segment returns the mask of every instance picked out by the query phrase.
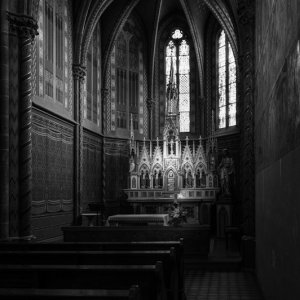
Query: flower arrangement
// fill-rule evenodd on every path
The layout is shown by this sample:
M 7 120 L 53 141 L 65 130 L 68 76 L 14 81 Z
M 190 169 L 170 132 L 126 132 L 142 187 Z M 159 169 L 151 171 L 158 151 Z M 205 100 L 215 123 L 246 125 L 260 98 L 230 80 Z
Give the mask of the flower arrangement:
M 169 210 L 169 215 L 170 217 L 169 224 L 174 226 L 178 226 L 182 223 L 185 222 L 185 223 L 187 222 L 186 217 L 187 213 L 186 210 L 182 209 L 177 201 L 174 201 L 174 202 L 170 209 Z

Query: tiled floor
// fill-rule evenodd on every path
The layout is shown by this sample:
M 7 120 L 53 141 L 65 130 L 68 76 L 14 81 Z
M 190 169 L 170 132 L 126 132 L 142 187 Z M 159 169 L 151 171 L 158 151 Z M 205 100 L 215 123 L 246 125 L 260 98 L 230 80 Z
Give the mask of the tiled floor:
M 214 243 L 212 251 L 208 260 L 208 264 L 204 269 L 202 265 L 197 266 L 197 262 L 193 265 L 192 263 L 188 264 L 185 269 L 185 288 L 187 300 L 263 300 L 260 290 L 257 283 L 255 275 L 251 272 L 237 271 L 232 266 L 233 258 L 238 259 L 239 253 L 234 249 L 226 250 L 224 241 L 216 240 Z M 225 266 L 225 270 L 231 270 L 232 271 L 224 271 L 224 267 L 220 268 L 223 263 L 229 261 L 230 263 Z M 216 270 L 211 261 L 222 261 L 216 265 Z M 206 267 L 211 265 L 214 267 L 210 269 Z M 218 267 L 221 271 L 217 271 Z M 228 265 L 230 268 L 226 269 Z
M 185 287 L 187 300 L 263 300 L 263 298 L 258 287 L 255 277 L 252 273 L 244 272 L 225 272 L 205 271 L 191 270 L 185 270 L 186 274 Z

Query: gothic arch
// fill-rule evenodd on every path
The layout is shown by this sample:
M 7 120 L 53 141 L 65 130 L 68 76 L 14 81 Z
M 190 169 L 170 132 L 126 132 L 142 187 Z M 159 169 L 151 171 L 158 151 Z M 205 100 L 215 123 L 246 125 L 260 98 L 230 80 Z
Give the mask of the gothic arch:
M 102 14 L 113 1 L 114 0 L 105 0 L 101 1 L 96 1 L 92 4 L 84 4 L 85 1 L 82 2 L 82 10 L 85 15 L 87 6 L 88 6 L 89 13 L 83 19 L 81 17 L 82 23 L 78 23 L 78 29 L 83 28 L 82 33 L 79 38 L 75 42 L 75 49 L 77 49 L 74 54 L 74 62 L 83 66 L 87 65 L 86 64 L 87 54 L 89 44 L 92 37 L 93 32 Z
M 205 3 L 209 8 L 221 25 L 221 26 L 224 30 L 232 46 L 232 48 L 236 61 L 238 60 L 238 41 L 237 36 L 238 36 L 236 28 L 228 10 L 228 9 L 222 0 L 203 0 Z
M 203 87 L 204 69 L 203 56 L 200 51 L 201 47 L 198 47 L 198 42 L 196 29 L 194 25 L 194 23 L 192 19 L 191 12 L 188 5 L 185 0 L 180 0 L 183 9 L 186 16 L 187 21 L 192 38 L 193 42 L 193 45 L 196 57 L 198 69 L 198 72 L 200 80 L 200 96 L 203 97 L 204 93 Z
M 115 26 L 113 31 L 111 35 L 111 38 L 108 45 L 106 49 L 104 49 L 103 66 L 103 74 L 107 74 L 107 71 L 106 71 L 109 66 L 109 59 L 116 39 L 118 35 L 121 31 L 123 27 L 131 13 L 134 8 L 139 1 L 140 0 L 135 0 L 127 6 L 126 10 L 125 10 Z M 108 81 L 104 77 L 104 83 Z

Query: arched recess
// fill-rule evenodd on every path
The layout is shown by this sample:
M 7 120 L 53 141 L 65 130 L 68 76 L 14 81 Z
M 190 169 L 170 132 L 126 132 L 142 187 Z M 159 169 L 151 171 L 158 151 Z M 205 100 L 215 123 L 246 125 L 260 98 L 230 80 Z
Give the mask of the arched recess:
M 133 122 L 133 127 L 136 138 L 142 138 L 148 134 L 148 111 L 146 106 L 147 98 L 147 87 L 148 83 L 146 55 L 147 43 L 145 36 L 145 32 L 142 23 L 137 14 L 133 11 L 125 20 L 125 24 L 118 28 L 115 39 L 111 45 L 111 51 L 106 53 L 109 54 L 103 76 L 103 85 L 107 90 L 108 97 L 105 102 L 105 115 L 103 116 L 106 128 L 105 133 L 109 135 L 113 135 L 126 138 L 128 136 L 131 124 L 131 117 Z M 132 78 L 128 77 L 134 72 L 137 79 L 138 86 L 137 93 L 132 93 L 130 82 L 133 83 Z M 137 64 L 132 65 L 134 56 L 131 52 L 130 47 L 135 44 L 133 41 L 136 41 L 137 50 L 136 54 Z M 118 71 L 124 74 L 127 80 L 120 91 L 120 74 Z M 123 35 L 125 44 L 124 53 L 122 49 L 118 49 L 120 40 Z M 120 53 L 125 54 L 125 58 L 129 65 L 122 66 L 122 58 L 120 61 Z M 130 106 L 124 105 L 119 97 L 119 92 L 124 93 L 125 86 L 125 96 L 123 100 Z M 126 125 L 118 126 L 118 123 L 121 119 Z M 133 105 L 131 101 L 135 99 L 137 103 Z M 119 78 L 119 84 L 117 83 Z
M 172 166 L 171 168 L 167 169 L 164 174 L 164 185 L 166 190 L 169 191 L 175 191 L 178 187 L 178 175 L 176 171 Z

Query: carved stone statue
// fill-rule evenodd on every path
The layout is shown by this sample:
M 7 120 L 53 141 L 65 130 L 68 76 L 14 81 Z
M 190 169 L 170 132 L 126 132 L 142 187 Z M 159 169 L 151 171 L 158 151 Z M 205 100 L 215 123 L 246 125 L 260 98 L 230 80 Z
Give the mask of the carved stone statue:
M 229 153 L 228 149 L 224 149 L 223 152 L 223 156 L 218 168 L 220 178 L 221 190 L 222 194 L 229 195 L 231 195 L 234 182 L 234 162 L 232 158 Z

